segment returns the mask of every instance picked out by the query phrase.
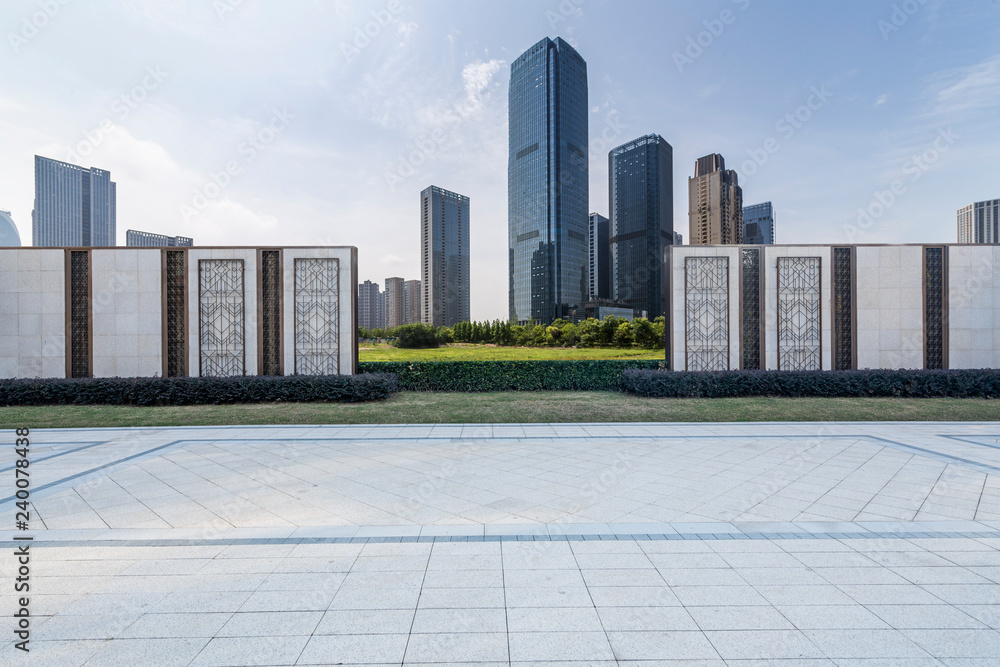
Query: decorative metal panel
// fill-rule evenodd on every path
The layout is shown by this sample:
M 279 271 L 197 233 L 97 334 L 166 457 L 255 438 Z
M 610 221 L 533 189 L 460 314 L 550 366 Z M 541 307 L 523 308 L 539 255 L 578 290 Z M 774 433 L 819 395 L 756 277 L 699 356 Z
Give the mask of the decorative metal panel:
M 760 301 L 760 256 L 761 250 L 757 248 L 742 249 L 742 279 L 741 283 L 742 299 L 742 322 L 743 326 L 742 339 L 742 368 L 749 370 L 761 370 Z
M 817 370 L 821 369 L 820 274 L 820 257 L 782 257 L 778 259 L 777 272 L 778 312 L 778 369 L 783 370 Z
M 186 268 L 185 253 L 181 251 L 166 251 L 166 333 L 167 377 L 180 377 L 186 375 L 187 332 L 186 319 Z
M 71 378 L 85 378 L 91 376 L 90 365 L 90 254 L 85 251 L 70 251 L 70 332 Z
M 266 250 L 261 253 L 262 288 L 260 297 L 261 301 L 261 338 L 262 360 L 261 375 L 274 376 L 281 374 L 281 322 L 280 311 L 281 307 L 280 254 L 278 250 Z
M 852 290 L 853 261 L 851 248 L 833 248 L 833 340 L 834 370 L 847 370 L 853 368 L 853 313 Z
M 692 371 L 729 370 L 729 293 L 728 289 L 729 273 L 728 257 L 685 257 L 686 368 Z
M 944 254 L 943 247 L 929 247 L 924 249 L 925 277 L 925 346 L 925 369 L 942 369 L 944 365 Z
M 244 260 L 212 260 L 199 260 L 200 311 L 200 375 L 220 377 L 245 375 Z
M 309 375 L 330 375 L 339 373 L 339 259 L 300 258 L 294 260 L 295 290 L 295 373 Z

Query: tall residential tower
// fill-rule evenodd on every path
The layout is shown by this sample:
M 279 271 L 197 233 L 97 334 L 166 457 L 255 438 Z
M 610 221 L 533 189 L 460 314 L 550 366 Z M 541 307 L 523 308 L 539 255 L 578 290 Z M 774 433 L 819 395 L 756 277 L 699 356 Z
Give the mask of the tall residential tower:
M 435 326 L 449 326 L 470 320 L 470 243 L 469 236 L 470 220 L 469 213 L 470 201 L 468 197 L 432 185 L 421 192 L 421 279 L 420 312 L 418 321 Z
M 110 180 L 110 172 L 95 168 L 86 168 L 35 155 L 35 198 L 32 216 L 32 245 L 37 246 L 116 246 L 116 184 Z
M 638 138 L 614 149 L 609 154 L 609 194 L 611 259 L 613 278 L 613 300 L 627 304 L 637 311 L 644 311 L 650 319 L 665 314 L 665 297 L 662 277 L 663 249 L 674 242 L 673 224 L 672 147 L 660 135 L 651 134 Z
M 530 319 L 547 323 L 561 317 L 569 317 L 587 301 L 589 289 L 588 272 L 588 91 L 586 62 L 568 43 L 558 38 L 541 40 L 512 62 L 509 89 L 508 226 L 509 240 L 509 313 L 512 320 L 524 323 Z
M 970 204 L 957 211 L 958 243 L 975 243 L 979 244 L 1000 243 L 1000 199 L 994 199 Z
M 689 179 L 689 245 L 742 244 L 743 227 L 742 214 L 742 191 L 738 184 L 736 171 L 726 169 L 723 157 L 717 153 L 699 158 L 696 162 L 694 177 Z

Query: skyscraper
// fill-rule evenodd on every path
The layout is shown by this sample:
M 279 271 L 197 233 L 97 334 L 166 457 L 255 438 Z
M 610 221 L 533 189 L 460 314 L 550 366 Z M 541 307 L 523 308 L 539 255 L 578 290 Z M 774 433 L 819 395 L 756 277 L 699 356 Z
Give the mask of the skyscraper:
M 689 243 L 693 245 L 714 244 L 742 244 L 743 225 L 742 218 L 742 191 L 738 184 L 738 177 L 734 170 L 726 170 L 723 157 L 717 153 L 699 158 L 696 162 L 694 177 L 689 179 Z
M 650 319 L 665 314 L 665 299 L 662 276 L 663 248 L 673 244 L 672 147 L 660 135 L 650 134 L 621 145 L 609 152 L 609 198 L 611 259 L 613 278 L 613 300 L 632 306 L 637 311 L 645 311 Z
M 588 250 L 589 256 L 589 291 L 588 300 L 611 298 L 611 276 L 609 219 L 597 213 L 590 213 L 589 220 Z
M 421 280 L 407 280 L 404 284 L 404 324 L 420 323 L 421 305 Z
M 384 328 L 384 319 L 382 294 L 378 283 L 367 280 L 358 286 L 358 327 L 371 330 Z
M 385 308 L 385 328 L 392 328 L 406 324 L 405 293 L 405 282 L 403 278 L 399 277 L 391 277 L 385 279 L 385 292 L 384 296 Z
M 743 207 L 743 220 L 744 230 L 742 243 L 747 244 L 775 244 L 775 219 L 771 201 Z
M 154 233 L 134 230 L 127 230 L 126 235 L 126 246 L 131 247 L 188 247 L 193 246 L 193 238 L 178 236 L 173 237 Z
M 509 239 L 509 312 L 511 320 L 550 322 L 580 308 L 588 296 L 588 95 L 586 63 L 568 43 L 558 37 L 542 39 L 512 62 L 509 89 L 508 227 Z
M 85 168 L 35 155 L 35 198 L 32 216 L 32 241 L 34 246 L 116 246 L 116 184 L 110 180 L 110 172 L 95 168 Z
M 470 201 L 468 197 L 431 185 L 421 192 L 421 273 L 420 317 L 415 320 L 436 326 L 451 326 L 457 323 L 470 320 L 470 247 L 469 232 L 470 224 L 469 211 Z
M 958 243 L 975 243 L 979 244 L 994 243 L 1000 243 L 1000 199 L 995 199 L 974 203 L 957 210 Z
M 9 211 L 0 210 L 0 247 L 20 247 L 21 243 L 19 233 L 15 224 Z

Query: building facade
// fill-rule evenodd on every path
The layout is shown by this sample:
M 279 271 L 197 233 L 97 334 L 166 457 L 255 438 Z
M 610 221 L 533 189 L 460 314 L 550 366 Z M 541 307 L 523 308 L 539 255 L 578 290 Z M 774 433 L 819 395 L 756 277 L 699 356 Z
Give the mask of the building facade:
M 408 280 L 404 282 L 404 324 L 421 323 L 421 280 Z
M 1000 199 L 994 199 L 971 204 L 957 211 L 958 242 L 979 244 L 994 243 L 1000 243 Z
M 580 55 L 564 40 L 544 38 L 511 63 L 509 103 L 508 216 L 509 248 L 509 311 L 511 319 L 523 323 L 530 319 L 547 323 L 581 309 L 588 296 L 588 222 L 589 200 L 587 67 Z
M 405 280 L 402 277 L 391 277 L 385 279 L 384 306 L 385 328 L 392 328 L 406 324 Z
M 0 247 L 21 247 L 21 242 L 18 230 L 9 211 L 0 210 Z
M 95 168 L 85 168 L 35 155 L 35 197 L 32 215 L 32 244 L 36 247 L 78 246 L 89 247 L 116 246 L 116 184 L 110 180 L 110 172 Z
M 756 246 L 673 246 L 666 254 L 670 314 L 668 318 L 667 361 L 672 370 L 776 369 L 780 370 L 1000 368 L 1000 284 L 993 278 L 1000 263 L 1000 246 L 934 244 L 930 245 Z
M 437 326 L 449 326 L 470 320 L 470 219 L 469 215 L 470 203 L 469 197 L 432 186 L 421 192 L 421 288 L 419 316 L 415 321 Z
M 126 235 L 126 247 L 190 247 L 194 245 L 192 238 L 180 236 L 169 236 L 134 230 L 127 230 Z
M 663 248 L 673 243 L 672 147 L 660 136 L 654 134 L 641 137 L 611 150 L 609 154 L 609 189 L 610 239 L 612 274 L 612 298 L 654 318 L 665 313 L 662 273 Z
M 611 282 L 610 223 L 609 219 L 597 213 L 592 212 L 589 216 L 588 245 L 588 254 L 589 300 L 611 299 Z
M 367 280 L 358 285 L 358 313 L 359 327 L 369 330 L 384 328 L 384 303 L 383 296 L 378 283 Z
M 90 248 L 0 248 L 0 348 L 0 378 L 152 377 L 353 374 L 357 369 L 357 249 L 352 247 Z
M 759 204 L 743 207 L 743 244 L 767 245 L 775 243 L 775 220 L 773 208 L 770 201 Z
M 689 243 L 693 245 L 742 244 L 743 225 L 742 216 L 742 191 L 738 184 L 737 172 L 725 168 L 724 158 L 717 153 L 699 158 L 696 162 L 694 177 L 689 178 Z

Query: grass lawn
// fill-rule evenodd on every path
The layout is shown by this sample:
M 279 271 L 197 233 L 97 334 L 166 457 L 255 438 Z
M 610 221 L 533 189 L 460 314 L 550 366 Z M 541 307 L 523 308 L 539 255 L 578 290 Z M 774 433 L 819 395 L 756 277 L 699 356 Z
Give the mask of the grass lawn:
M 458 393 L 402 392 L 385 401 L 359 404 L 328 404 L 310 403 L 161 407 L 88 406 L 0 407 L 0 428 L 112 427 L 198 425 L 404 423 L 467 423 L 653 421 L 901 421 L 916 420 L 971 421 L 1000 420 L 1000 402 L 981 399 L 805 398 L 674 399 L 650 399 L 617 392 L 513 392 L 470 394 Z
M 359 348 L 359 361 L 364 362 L 393 361 L 462 361 L 585 360 L 608 359 L 648 359 L 663 360 L 666 356 L 664 350 L 597 348 L 544 348 L 510 347 L 457 343 L 438 348 L 422 349 L 401 349 L 385 344 Z

